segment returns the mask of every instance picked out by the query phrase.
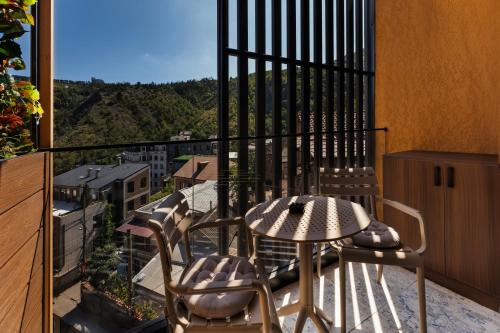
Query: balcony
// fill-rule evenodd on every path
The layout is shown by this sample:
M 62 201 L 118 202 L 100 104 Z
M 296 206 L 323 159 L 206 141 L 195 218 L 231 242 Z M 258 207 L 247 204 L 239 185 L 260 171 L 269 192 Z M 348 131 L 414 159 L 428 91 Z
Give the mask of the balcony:
M 0 279 L 0 332 L 166 332 L 171 321 L 165 318 L 166 295 L 160 242 L 149 223 L 169 199 L 182 198 L 193 225 L 246 215 L 254 207 L 294 196 L 327 197 L 323 175 L 341 170 L 376 170 L 367 176 L 376 182 L 377 194 L 420 211 L 426 226 L 426 250 L 423 255 L 427 332 L 497 332 L 500 328 L 500 255 L 495 242 L 500 238 L 500 135 L 496 84 L 500 69 L 494 62 L 499 34 L 493 21 L 500 8 L 494 0 L 488 0 L 479 8 L 464 0 L 452 4 L 434 1 L 314 0 L 212 0 L 213 17 L 206 21 L 216 33 L 213 39 L 217 78 L 139 83 L 95 79 L 84 81 L 54 75 L 55 68 L 64 67 L 56 52 L 67 51 L 61 31 L 78 28 L 79 20 L 71 22 L 58 16 L 72 5 L 42 0 L 31 9 L 37 23 L 24 46 L 31 45 L 30 72 L 25 73 L 39 89 L 45 115 L 31 127 L 37 152 L 0 161 Z M 314 262 L 313 297 L 315 304 L 334 320 L 327 331 L 342 332 L 341 281 L 345 281 L 346 332 L 422 332 L 416 269 L 386 263 L 378 281 L 381 264 L 345 261 L 345 280 L 341 276 L 341 260 L 335 246 L 319 241 L 311 242 L 312 256 L 302 257 L 299 242 L 259 235 L 254 249 L 278 310 L 301 299 L 301 264 Z M 172 277 L 177 281 L 192 259 L 219 255 L 248 256 L 248 229 L 233 225 L 198 230 L 177 242 L 171 252 Z M 374 205 L 363 187 L 359 195 L 350 190 L 345 201 L 358 204 L 398 232 L 402 244 L 416 250 L 422 241 L 418 224 L 392 206 Z M 278 317 L 282 332 L 292 332 L 299 321 L 296 313 Z M 308 319 L 302 332 L 319 332 L 318 324 Z M 208 327 L 227 326 L 228 319 L 208 320 Z M 366 246 L 379 257 L 385 256 L 378 248 Z M 178 17 L 197 13 L 195 6 Z M 161 30 L 151 21 L 151 35 Z M 102 48 L 114 49 L 116 45 L 108 41 Z M 145 56 L 144 70 L 153 59 Z M 177 20 L 179 34 L 185 30 Z

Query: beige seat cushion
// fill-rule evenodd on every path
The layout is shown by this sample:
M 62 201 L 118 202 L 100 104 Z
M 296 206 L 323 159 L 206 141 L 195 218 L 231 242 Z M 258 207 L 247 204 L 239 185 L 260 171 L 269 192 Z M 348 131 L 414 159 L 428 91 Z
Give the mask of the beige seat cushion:
M 182 282 L 184 285 L 193 286 L 197 284 L 215 281 L 229 281 L 245 279 L 257 279 L 255 267 L 244 258 L 229 256 L 209 256 L 197 260 L 190 266 Z M 184 302 L 186 306 L 192 313 L 205 318 L 224 318 L 232 316 L 242 312 L 255 296 L 256 292 L 252 291 L 234 291 L 225 293 L 217 293 L 186 296 L 184 298 Z
M 352 236 L 352 241 L 354 245 L 364 247 L 381 249 L 388 248 L 393 248 L 401 246 L 400 239 L 399 235 L 396 230 L 379 221 L 372 219 L 372 221 L 368 227 L 364 230 Z

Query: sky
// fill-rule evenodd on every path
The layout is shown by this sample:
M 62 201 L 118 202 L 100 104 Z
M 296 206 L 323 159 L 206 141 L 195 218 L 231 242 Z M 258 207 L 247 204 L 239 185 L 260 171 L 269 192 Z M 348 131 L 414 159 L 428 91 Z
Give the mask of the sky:
M 209 77 L 216 78 L 217 74 L 217 0 L 55 0 L 54 18 L 55 78 L 60 79 L 89 81 L 93 77 L 109 82 L 158 82 L 172 82 Z M 236 0 L 229 0 L 230 47 L 236 47 Z M 249 0 L 249 48 L 254 51 L 254 12 L 255 0 Z M 271 53 L 270 5 L 272 0 L 266 0 L 266 33 L 266 52 Z M 29 55 L 28 34 L 21 42 L 27 61 Z M 282 4 L 283 35 L 286 33 L 286 2 Z M 233 57 L 230 61 L 230 76 L 236 75 L 236 61 Z M 283 38 L 283 53 L 286 53 L 286 38 Z M 298 21 L 297 38 L 300 39 L 300 25 Z M 313 58 L 313 45 L 311 45 L 311 61 Z M 300 44 L 298 39 L 298 53 L 300 56 Z M 250 73 L 254 64 L 250 61 Z
M 217 43 L 216 0 L 80 0 L 55 0 L 55 75 L 56 79 L 89 80 L 91 76 L 110 82 L 170 82 L 205 77 L 216 77 L 217 52 Z

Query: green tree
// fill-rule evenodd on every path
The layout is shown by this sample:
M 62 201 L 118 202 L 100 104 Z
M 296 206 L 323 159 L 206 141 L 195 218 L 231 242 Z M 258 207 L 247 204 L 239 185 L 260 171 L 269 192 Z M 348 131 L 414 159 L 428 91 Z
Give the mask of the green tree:
M 107 204 L 105 210 L 103 217 L 103 244 L 107 244 L 111 243 L 114 235 L 115 228 L 115 224 L 113 220 L 112 211 L 113 205 L 111 204 Z
M 165 197 L 173 193 L 175 190 L 174 182 L 172 178 L 169 178 L 166 182 L 165 187 L 159 192 L 154 194 L 150 197 L 150 201 L 153 202 L 160 199 Z
M 118 265 L 120 261 L 120 259 L 118 255 L 116 246 L 112 243 L 108 243 L 98 248 L 96 248 L 88 262 L 88 267 L 86 274 L 89 281 L 95 288 L 102 290 L 109 290 Z

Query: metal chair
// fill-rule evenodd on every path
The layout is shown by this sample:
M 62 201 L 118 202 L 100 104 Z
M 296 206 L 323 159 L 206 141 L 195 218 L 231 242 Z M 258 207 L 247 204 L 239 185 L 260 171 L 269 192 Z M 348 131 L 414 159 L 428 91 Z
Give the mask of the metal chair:
M 355 245 L 351 239 L 339 241 L 330 244 L 339 257 L 341 333 L 346 331 L 345 278 L 345 262 L 369 263 L 378 265 L 377 274 L 377 280 L 379 284 L 382 277 L 383 265 L 392 265 L 416 268 L 418 293 L 419 297 L 420 329 L 422 333 L 427 331 L 425 293 L 424 260 L 424 254 L 426 250 L 426 239 L 425 224 L 420 212 L 401 203 L 377 197 L 377 180 L 373 168 L 357 168 L 355 169 L 325 169 L 320 175 L 320 195 L 337 197 L 361 203 L 372 217 L 376 221 L 376 202 L 380 201 L 384 206 L 389 206 L 402 212 L 412 217 L 419 223 L 421 244 L 417 251 L 403 245 L 393 248 L 374 248 Z M 321 268 L 321 251 L 318 251 L 317 262 L 317 268 L 319 273 Z
M 172 333 L 191 332 L 261 332 L 268 333 L 281 331 L 270 287 L 261 267 L 257 266 L 258 279 L 246 279 L 227 281 L 216 281 L 194 285 L 188 285 L 181 283 L 190 268 L 204 258 L 196 259 L 191 255 L 189 239 L 189 234 L 196 230 L 244 224 L 244 218 L 220 219 L 213 221 L 202 221 L 194 225 L 189 213 L 187 201 L 174 193 L 154 212 L 148 224 L 154 233 L 157 240 L 161 261 L 164 279 L 165 293 L 165 316 Z M 193 295 L 201 295 L 239 292 L 255 292 L 255 295 L 246 308 L 236 315 L 219 319 L 213 319 L 201 317 L 190 312 L 183 302 L 183 298 Z M 183 240 L 188 262 L 178 282 L 172 281 L 172 259 L 173 249 Z M 252 236 L 248 233 L 250 253 L 254 254 L 254 249 Z

